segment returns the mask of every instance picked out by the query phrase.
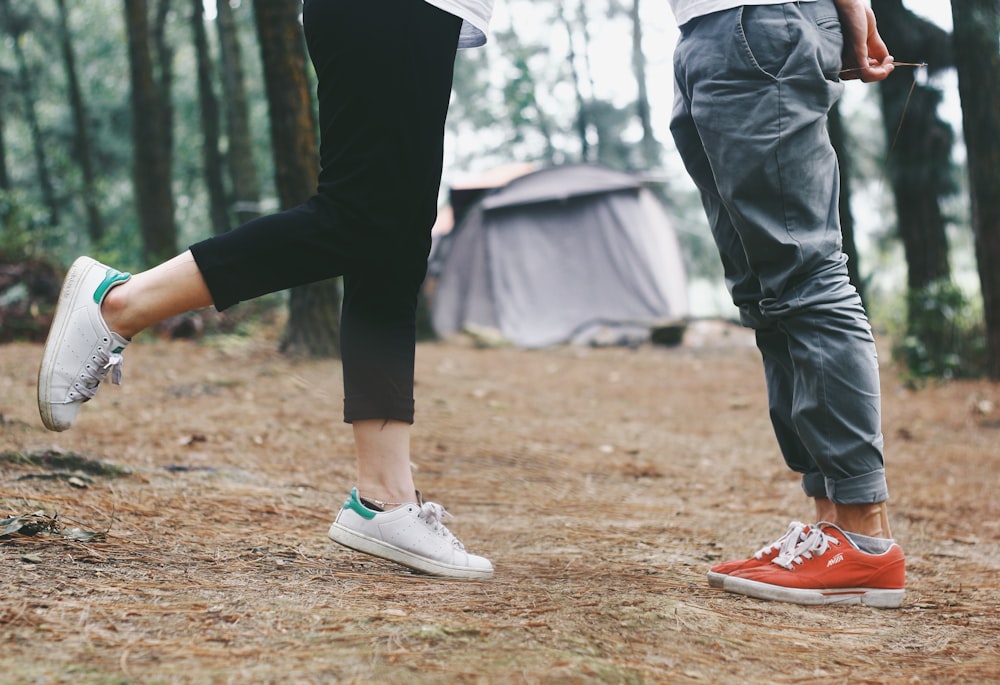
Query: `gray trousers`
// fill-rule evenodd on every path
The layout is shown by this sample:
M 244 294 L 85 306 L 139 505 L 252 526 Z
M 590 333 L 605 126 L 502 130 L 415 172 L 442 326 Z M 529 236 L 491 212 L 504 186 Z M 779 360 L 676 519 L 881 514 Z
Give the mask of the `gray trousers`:
M 846 504 L 875 503 L 888 499 L 882 448 L 878 363 L 873 337 L 860 297 L 849 281 L 838 215 L 839 180 L 837 162 L 826 128 L 827 114 L 843 90 L 839 77 L 843 39 L 833 0 L 762 6 L 746 6 L 701 17 L 683 25 L 674 58 L 676 91 L 671 131 L 686 168 L 698 187 L 724 266 L 727 284 L 744 325 L 755 329 L 758 348 L 762 354 L 772 422 L 783 457 L 790 468 L 803 475 L 802 485 L 807 495 Z

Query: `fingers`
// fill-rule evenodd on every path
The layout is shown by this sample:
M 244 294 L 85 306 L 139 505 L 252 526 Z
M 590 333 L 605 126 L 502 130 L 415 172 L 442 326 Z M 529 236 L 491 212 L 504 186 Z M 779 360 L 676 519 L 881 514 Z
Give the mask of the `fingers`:
M 878 31 L 875 16 L 871 8 L 865 7 L 862 13 L 850 15 L 857 23 L 847 21 L 849 54 L 854 64 L 840 73 L 843 80 L 860 80 L 865 83 L 885 80 L 894 70 L 893 58 Z
M 884 80 L 891 74 L 895 67 L 892 56 L 888 55 L 880 61 L 870 57 L 868 59 L 868 66 L 855 72 L 861 81 L 867 83 Z

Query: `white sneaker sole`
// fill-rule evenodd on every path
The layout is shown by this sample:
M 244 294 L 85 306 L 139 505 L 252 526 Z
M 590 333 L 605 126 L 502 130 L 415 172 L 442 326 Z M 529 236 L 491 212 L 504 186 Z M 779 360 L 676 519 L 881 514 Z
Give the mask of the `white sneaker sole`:
M 63 345 L 71 315 L 71 304 L 77 296 L 88 271 L 99 263 L 87 257 L 81 257 L 74 261 L 66 277 L 58 300 L 52 325 L 48 334 L 38 375 L 37 400 L 40 416 L 45 427 L 53 431 L 63 431 L 70 428 L 72 424 L 63 425 L 57 422 L 52 412 L 52 404 L 49 400 L 51 393 L 51 386 L 57 354 Z
M 708 587 L 720 589 L 724 587 L 724 582 L 727 577 L 727 574 L 716 573 L 711 571 L 707 572 Z
M 902 604 L 905 593 L 904 589 L 850 588 L 826 589 L 810 589 L 788 588 L 728 575 L 724 580 L 724 589 L 729 592 L 759 599 L 783 602 L 809 606 L 826 605 L 862 605 L 882 609 L 899 608 Z
M 448 564 L 427 558 L 351 530 L 334 521 L 329 530 L 328 537 L 335 542 L 354 550 L 391 561 L 420 572 L 434 576 L 467 580 L 485 580 L 493 577 L 493 570 L 479 569 Z

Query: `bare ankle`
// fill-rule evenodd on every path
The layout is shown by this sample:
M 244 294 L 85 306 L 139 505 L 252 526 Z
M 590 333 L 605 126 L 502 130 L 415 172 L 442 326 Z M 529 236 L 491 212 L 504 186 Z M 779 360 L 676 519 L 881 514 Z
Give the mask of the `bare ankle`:
M 834 504 L 830 499 L 823 497 L 815 497 L 814 502 L 817 522 L 827 521 L 832 522 L 836 517 L 836 508 Z
M 125 338 L 130 339 L 141 330 L 128 325 L 127 321 L 128 281 L 109 290 L 101 303 L 101 315 L 111 331 Z
M 877 538 L 892 538 L 887 515 L 887 509 L 886 502 L 872 504 L 840 504 L 834 503 L 835 516 L 832 522 L 845 531 Z

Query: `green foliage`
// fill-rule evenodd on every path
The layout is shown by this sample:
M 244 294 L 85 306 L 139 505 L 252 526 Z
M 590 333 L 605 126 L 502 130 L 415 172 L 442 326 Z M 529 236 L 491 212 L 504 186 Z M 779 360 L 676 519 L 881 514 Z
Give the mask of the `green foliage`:
M 908 320 L 894 344 L 894 355 L 904 363 L 908 382 L 916 384 L 930 378 L 944 379 L 978 377 L 985 373 L 985 340 L 982 314 L 961 289 L 951 281 L 944 280 L 933 283 L 924 289 L 908 293 L 906 309 Z
M 38 183 L 38 169 L 18 74 L 10 27 L 0 23 L 0 116 L 12 189 L 0 195 L 0 241 L 6 252 L 44 255 L 66 265 L 83 252 L 132 271 L 144 266 L 132 181 L 133 156 L 128 55 L 121 0 L 90 0 L 85 3 L 67 3 L 69 24 L 78 77 L 87 112 L 96 181 L 95 192 L 106 232 L 99 244 L 92 244 L 87 232 L 83 177 L 70 104 L 67 97 L 68 82 L 57 30 L 58 8 L 51 0 L 34 3 L 11 3 L 11 12 L 27 27 L 17 40 L 25 56 L 47 169 L 54 187 L 60 222 L 52 226 Z M 178 223 L 181 228 L 179 249 L 211 234 L 207 195 L 202 177 L 201 138 L 189 5 L 175 7 L 167 21 L 167 37 L 173 49 L 174 157 L 174 179 Z M 271 178 L 270 146 L 265 99 L 250 3 L 245 2 L 234 12 L 244 51 L 244 68 L 251 106 L 251 126 L 261 178 Z M 214 25 L 207 26 L 209 41 L 214 48 L 217 36 Z

